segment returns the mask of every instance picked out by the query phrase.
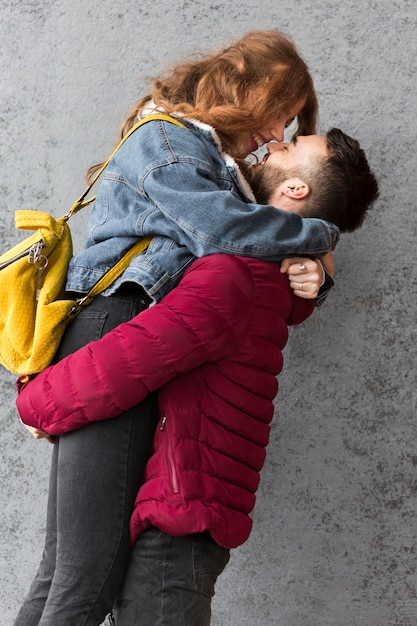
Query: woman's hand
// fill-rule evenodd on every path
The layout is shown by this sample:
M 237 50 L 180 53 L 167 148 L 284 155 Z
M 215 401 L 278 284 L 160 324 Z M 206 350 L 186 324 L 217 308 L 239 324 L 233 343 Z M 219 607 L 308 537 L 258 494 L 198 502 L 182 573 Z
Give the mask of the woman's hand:
M 21 422 L 25 427 L 31 434 L 35 439 L 45 439 L 51 444 L 55 443 L 55 438 L 47 433 L 31 426 L 27 425 L 21 420 L 20 419 Z
M 315 299 L 319 292 L 320 288 L 324 281 L 325 275 L 324 269 L 322 264 L 318 259 L 314 259 L 302 257 L 285 258 L 281 263 L 281 272 L 287 274 L 289 278 L 291 287 L 297 296 L 306 299 Z M 327 259 L 327 254 L 322 260 L 326 259 L 326 271 L 330 273 L 328 267 L 333 270 L 333 259 Z

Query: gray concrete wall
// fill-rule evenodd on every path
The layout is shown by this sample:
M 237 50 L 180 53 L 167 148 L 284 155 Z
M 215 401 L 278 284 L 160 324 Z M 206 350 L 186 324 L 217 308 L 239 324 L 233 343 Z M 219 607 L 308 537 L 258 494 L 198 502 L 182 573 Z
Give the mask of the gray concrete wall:
M 143 90 L 143 78 L 196 49 L 210 49 L 253 28 L 277 28 L 292 34 L 312 71 L 320 98 L 322 130 L 334 124 L 360 139 L 381 182 L 381 197 L 362 231 L 342 239 L 336 253 L 337 285 L 327 304 L 306 323 L 291 332 L 268 456 L 254 516 L 254 530 L 247 544 L 234 552 L 229 567 L 218 583 L 213 619 L 214 626 L 410 626 L 417 623 L 416 572 L 416 356 L 416 262 L 417 8 L 414 0 L 320 0 L 232 1 L 102 0 L 99 4 L 83 0 L 0 0 L 0 250 L 5 250 L 18 238 L 13 225 L 15 209 L 34 208 L 62 214 L 82 188 L 85 168 L 108 152 L 129 106 Z M 51 446 L 31 439 L 20 425 L 14 406 L 14 377 L 1 370 L 0 601 L 2 626 L 10 626 L 40 558 Z M 73 229 L 76 241 L 81 242 L 85 218 L 74 218 Z

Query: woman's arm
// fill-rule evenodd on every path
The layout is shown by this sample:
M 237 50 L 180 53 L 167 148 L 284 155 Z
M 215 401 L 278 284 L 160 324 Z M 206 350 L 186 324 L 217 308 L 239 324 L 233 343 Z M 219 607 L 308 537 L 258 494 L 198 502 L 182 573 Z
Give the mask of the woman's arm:
M 165 122 L 151 122 L 143 127 L 128 140 L 132 142 L 132 160 L 138 163 L 138 188 L 156 209 L 137 221 L 141 230 L 138 235 L 159 233 L 170 237 L 187 248 L 196 257 L 219 253 L 240 255 L 280 262 L 287 255 L 321 256 L 335 247 L 340 232 L 334 225 L 319 219 L 304 218 L 268 205 L 261 205 L 248 201 L 251 194 L 249 188 L 245 189 L 246 202 L 243 193 L 242 178 L 235 172 L 230 161 L 228 169 L 229 175 L 225 176 L 226 166 L 207 137 L 203 139 L 194 129 L 186 130 Z M 147 167 L 140 171 L 140 163 L 147 163 Z

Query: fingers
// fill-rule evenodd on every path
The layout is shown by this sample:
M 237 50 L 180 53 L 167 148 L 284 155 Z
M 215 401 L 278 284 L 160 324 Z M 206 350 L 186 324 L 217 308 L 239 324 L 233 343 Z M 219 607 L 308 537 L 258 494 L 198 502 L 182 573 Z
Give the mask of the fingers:
M 289 272 L 293 273 L 297 271 L 296 268 L 300 271 L 300 266 L 302 266 L 301 271 L 305 271 L 309 266 L 313 267 L 316 260 L 305 257 L 292 257 L 290 258 L 286 258 L 281 262 L 281 266 L 280 268 L 282 273 L 289 273 Z
M 285 259 L 287 267 L 286 272 L 289 276 L 293 276 L 308 275 L 316 273 L 320 267 L 320 265 L 317 260 L 314 259 L 297 257 L 298 258 Z
M 285 270 L 289 278 L 291 287 L 298 296 L 305 299 L 313 299 L 317 297 L 319 290 L 324 278 L 324 271 L 320 262 L 314 259 L 299 257 L 289 259 L 285 259 L 281 265 L 281 271 Z
M 312 281 L 305 281 L 297 280 L 298 276 L 293 279 L 290 278 L 290 286 L 293 290 L 297 296 L 306 299 L 313 299 L 317 297 L 320 287 L 318 282 Z
M 50 443 L 54 443 L 56 438 L 52 436 L 47 433 L 36 428 L 26 424 L 20 419 L 20 420 L 23 425 L 34 438 L 38 440 L 41 439 L 45 439 Z

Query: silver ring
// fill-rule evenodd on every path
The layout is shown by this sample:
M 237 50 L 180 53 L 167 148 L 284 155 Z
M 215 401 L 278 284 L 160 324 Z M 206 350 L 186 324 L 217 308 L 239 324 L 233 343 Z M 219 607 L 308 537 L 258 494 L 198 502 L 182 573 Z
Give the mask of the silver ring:
M 301 283 L 299 283 L 299 289 L 298 287 L 299 291 L 301 291 L 303 290 L 303 284 Z
M 299 271 L 302 273 L 306 271 L 306 267 L 305 264 L 301 263 L 299 266 Z

